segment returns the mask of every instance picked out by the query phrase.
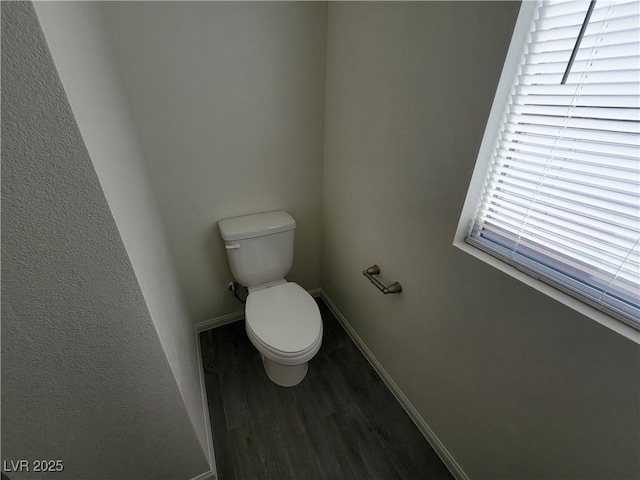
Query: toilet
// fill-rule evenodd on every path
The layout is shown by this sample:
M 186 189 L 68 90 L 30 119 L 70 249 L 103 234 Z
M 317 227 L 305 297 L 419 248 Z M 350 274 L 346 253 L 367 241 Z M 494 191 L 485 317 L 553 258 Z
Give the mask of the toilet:
M 248 337 L 261 355 L 266 374 L 276 384 L 286 387 L 295 386 L 303 380 L 308 370 L 308 363 L 320 349 L 323 331 L 320 313 L 316 303 L 309 293 L 297 284 L 284 279 L 293 263 L 295 221 L 286 211 L 274 211 L 224 219 L 217 222 L 224 243 L 231 272 L 238 283 L 248 288 L 245 312 L 245 326 Z

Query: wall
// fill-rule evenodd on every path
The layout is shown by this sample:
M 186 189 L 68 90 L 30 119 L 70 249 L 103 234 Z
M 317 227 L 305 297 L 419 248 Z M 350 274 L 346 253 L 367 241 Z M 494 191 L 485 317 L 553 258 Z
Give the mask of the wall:
M 455 248 L 452 241 L 518 10 L 518 3 L 456 2 L 366 3 L 333 2 L 329 4 L 325 133 L 323 262 L 322 287 L 470 478 L 579 478 L 639 478 L 640 365 L 638 345 Z M 405 289 L 399 296 L 382 296 L 361 274 L 363 269 L 378 262 L 383 282 L 400 281 Z
M 139 133 L 151 182 L 166 229 L 179 280 L 194 323 L 243 309 L 225 288 L 232 278 L 215 222 L 226 217 L 278 209 L 288 210 L 297 221 L 295 265 L 288 278 L 311 290 L 320 285 L 321 191 L 323 127 L 326 4 L 301 2 L 193 2 L 186 5 L 179 2 L 112 2 L 106 6 L 108 23 Z
M 102 19 L 101 5 L 97 2 L 37 2 L 35 6 L 41 25 L 84 141 L 130 260 L 158 335 L 181 392 L 192 423 L 204 451 L 208 453 L 203 406 L 201 395 L 193 324 L 182 299 L 155 202 L 149 185 L 137 139 L 137 132 L 130 115 L 127 98 L 123 90 Z
M 50 475 L 62 479 L 130 479 L 191 478 L 210 469 L 158 336 L 144 297 L 77 126 L 31 3 L 2 2 L 2 349 L 2 460 L 62 459 L 65 471 Z M 9 473 L 11 479 L 33 478 L 33 474 Z

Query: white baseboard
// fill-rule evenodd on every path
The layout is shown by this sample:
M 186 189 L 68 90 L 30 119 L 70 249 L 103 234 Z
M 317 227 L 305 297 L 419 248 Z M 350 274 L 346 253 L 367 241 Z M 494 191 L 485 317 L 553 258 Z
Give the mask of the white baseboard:
M 206 389 L 200 339 L 200 331 L 196 324 L 195 332 L 195 336 L 199 377 L 200 383 L 201 397 L 205 426 L 205 432 L 207 441 L 208 459 L 210 470 L 195 477 L 191 480 L 215 480 L 217 477 L 217 473 L 213 441 Z
M 192 480 L 216 480 L 216 478 L 217 478 L 215 473 L 211 471 L 209 471 L 201 474 L 191 479 Z
M 346 319 L 333 302 L 322 289 L 319 289 L 321 298 L 323 299 L 328 307 L 345 329 L 349 336 L 359 349 L 416 425 L 425 438 L 442 460 L 453 475 L 458 480 L 469 480 L 469 476 L 464 471 L 460 465 L 446 448 L 426 422 L 393 380 Z
M 245 315 L 244 310 L 239 311 L 224 315 L 195 324 L 195 329 L 196 333 L 198 333 L 214 328 L 218 327 L 244 319 Z
M 308 292 L 311 296 L 315 298 L 323 296 L 322 295 L 322 290 L 320 287 L 318 288 L 308 290 Z

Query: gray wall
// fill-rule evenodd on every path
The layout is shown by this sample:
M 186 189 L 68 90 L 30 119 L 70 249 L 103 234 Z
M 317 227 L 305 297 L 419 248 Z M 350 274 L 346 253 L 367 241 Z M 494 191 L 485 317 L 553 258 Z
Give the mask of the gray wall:
M 232 278 L 215 222 L 225 217 L 278 209 L 288 210 L 297 221 L 295 265 L 288 278 L 308 289 L 320 286 L 321 193 L 325 59 L 325 4 L 312 3 L 246 2 L 114 2 L 106 6 L 109 27 L 138 130 L 150 180 L 156 196 L 180 282 L 194 323 L 243 309 L 225 288 Z
M 329 4 L 325 136 L 323 254 L 322 287 L 471 479 L 639 478 L 640 361 L 638 345 L 453 247 L 452 241 L 518 10 L 518 3 L 497 2 L 335 3 Z M 400 296 L 382 296 L 360 273 L 374 262 L 380 264 L 382 281 L 401 281 L 405 289 Z
M 83 139 L 133 268 L 164 351 L 175 377 L 194 428 L 204 451 L 208 453 L 202 398 L 198 373 L 198 363 L 193 325 L 185 306 L 171 261 L 165 236 L 149 184 L 137 138 L 137 130 L 131 118 L 128 100 L 122 87 L 103 22 L 100 2 L 36 2 L 34 6 Z
M 2 1 L 2 421 L 2 460 L 62 459 L 65 471 L 50 475 L 55 478 L 130 479 L 191 478 L 210 469 L 166 357 L 135 274 L 77 126 L 31 4 Z M 11 479 L 33 478 L 33 474 L 11 473 Z

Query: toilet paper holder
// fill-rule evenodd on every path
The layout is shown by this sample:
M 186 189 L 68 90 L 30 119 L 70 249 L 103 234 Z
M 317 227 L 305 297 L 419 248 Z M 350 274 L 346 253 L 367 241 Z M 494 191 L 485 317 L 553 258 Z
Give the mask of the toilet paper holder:
M 385 287 L 374 275 L 380 274 L 380 269 L 377 264 L 368 268 L 362 272 L 364 276 L 370 280 L 383 294 L 391 294 L 400 293 L 402 290 L 402 286 L 399 282 L 395 282 Z

